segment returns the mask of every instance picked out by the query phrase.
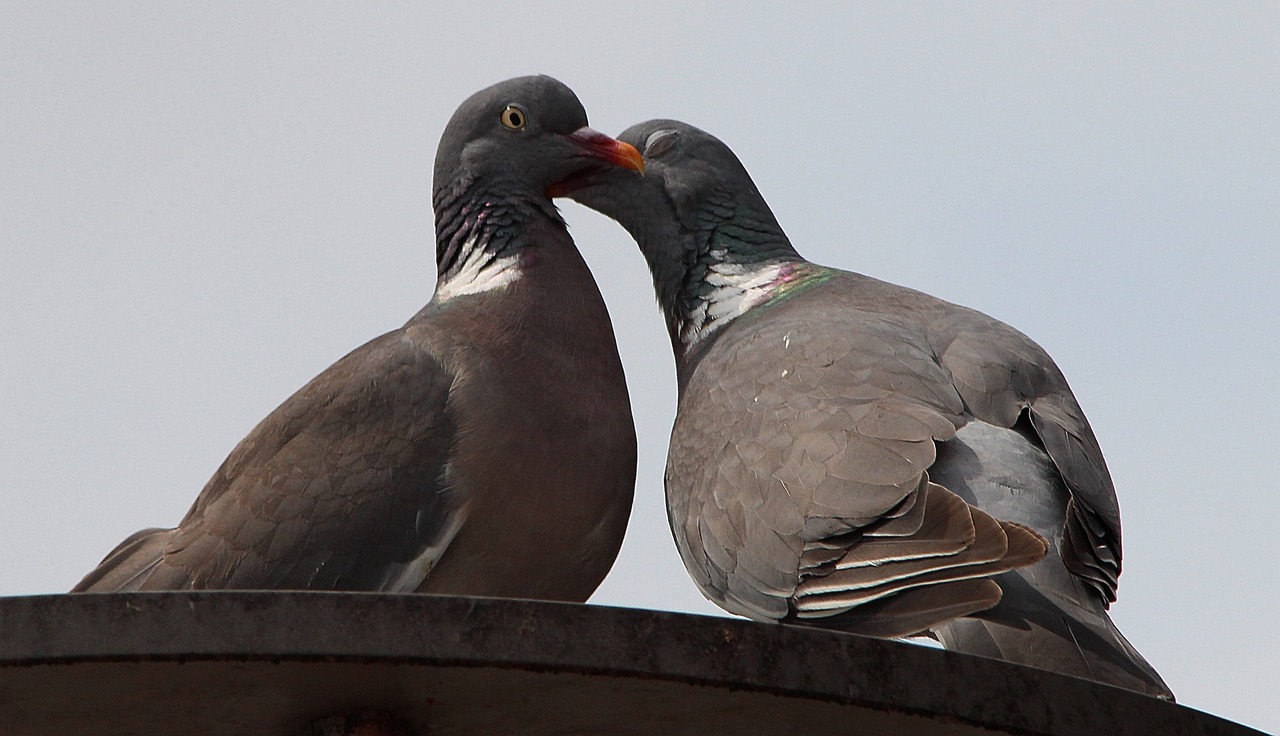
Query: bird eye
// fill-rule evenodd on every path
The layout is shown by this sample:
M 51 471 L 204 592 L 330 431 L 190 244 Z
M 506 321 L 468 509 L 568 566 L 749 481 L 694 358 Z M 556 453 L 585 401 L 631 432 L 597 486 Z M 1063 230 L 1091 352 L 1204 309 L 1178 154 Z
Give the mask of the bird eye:
M 663 129 L 655 132 L 648 137 L 645 144 L 645 149 L 643 153 L 644 157 L 653 157 L 661 155 L 672 148 L 676 141 L 678 136 L 678 131 L 669 129 Z
M 527 116 L 523 109 L 515 105 L 508 105 L 502 112 L 500 116 L 501 123 L 506 127 L 513 130 L 519 130 L 525 127 L 527 120 Z

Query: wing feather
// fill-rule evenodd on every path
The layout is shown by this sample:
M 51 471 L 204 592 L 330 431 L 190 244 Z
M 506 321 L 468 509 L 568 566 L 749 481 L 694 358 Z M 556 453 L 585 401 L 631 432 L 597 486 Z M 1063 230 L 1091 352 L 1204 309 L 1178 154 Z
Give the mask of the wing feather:
M 671 443 L 667 476 L 669 512 L 679 548 L 695 580 L 709 597 L 735 613 L 763 620 L 832 616 L 924 586 L 933 587 L 991 575 L 1041 558 L 1048 547 L 1034 533 L 1018 527 L 1018 552 L 1025 552 L 1027 538 L 1035 540 L 1033 560 L 1012 552 L 1006 527 L 927 478 L 939 442 L 951 438 L 964 421 L 963 404 L 949 374 L 927 345 L 895 325 L 856 315 L 840 322 L 842 340 L 816 334 L 807 320 L 774 319 L 753 323 L 750 334 L 724 338 L 685 383 Z M 936 621 L 923 611 L 970 610 L 998 599 L 989 585 L 968 585 L 949 589 L 963 593 L 964 601 L 950 605 L 936 596 L 919 596 L 923 608 L 881 606 L 881 617 L 895 610 L 918 631 L 920 621 Z
M 145 543 L 112 552 L 75 590 L 223 588 L 410 590 L 429 569 L 460 524 L 460 508 L 443 481 L 455 430 L 447 405 L 452 377 L 432 355 L 396 330 L 356 349 L 303 387 L 255 427 L 218 469 L 177 528 L 151 534 Z

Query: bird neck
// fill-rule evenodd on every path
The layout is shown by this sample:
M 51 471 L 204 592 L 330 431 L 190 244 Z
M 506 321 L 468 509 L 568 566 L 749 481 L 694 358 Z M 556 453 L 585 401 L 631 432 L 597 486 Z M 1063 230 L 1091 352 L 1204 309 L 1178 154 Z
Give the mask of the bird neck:
M 705 343 L 724 328 L 753 309 L 770 303 L 791 290 L 793 285 L 808 278 L 815 267 L 801 258 L 782 232 L 755 229 L 732 223 L 724 223 L 704 232 L 687 235 L 684 261 L 677 273 L 662 274 L 657 255 L 650 260 L 660 301 L 678 360 Z
M 508 285 L 521 277 L 520 252 L 526 240 L 522 236 L 531 221 L 537 218 L 548 218 L 558 227 L 564 229 L 566 225 L 552 204 L 544 198 L 495 184 L 459 179 L 452 186 L 436 191 L 433 203 L 436 219 L 437 282 L 435 300 L 442 301 L 458 296 L 485 292 Z

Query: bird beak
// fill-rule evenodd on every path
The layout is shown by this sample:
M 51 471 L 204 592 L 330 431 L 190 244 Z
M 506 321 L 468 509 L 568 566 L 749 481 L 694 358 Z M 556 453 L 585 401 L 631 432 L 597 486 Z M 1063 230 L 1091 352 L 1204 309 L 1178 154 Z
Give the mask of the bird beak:
M 604 171 L 614 167 L 643 173 L 644 165 L 642 154 L 634 147 L 587 127 L 583 127 L 563 137 L 578 150 L 576 158 L 589 159 L 582 167 L 560 180 L 553 183 L 546 188 L 545 193 L 548 198 L 563 197 L 581 189 L 599 183 L 599 177 Z
M 644 169 L 644 161 L 640 152 L 632 145 L 622 142 L 588 127 L 583 127 L 565 137 L 582 151 L 583 156 L 594 158 L 619 167 L 642 173 Z

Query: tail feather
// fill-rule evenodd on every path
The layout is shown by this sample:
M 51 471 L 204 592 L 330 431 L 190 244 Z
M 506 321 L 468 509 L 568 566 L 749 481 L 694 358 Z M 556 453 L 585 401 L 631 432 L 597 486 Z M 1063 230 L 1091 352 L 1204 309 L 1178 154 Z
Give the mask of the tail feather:
M 107 554 L 95 569 L 90 571 L 70 592 L 116 592 L 135 591 L 141 589 L 150 575 L 161 561 L 166 544 L 173 529 L 150 528 L 136 532 L 128 537 Z
M 967 618 L 954 620 L 933 628 L 933 632 L 946 649 L 999 659 L 1088 679 L 1172 701 L 1173 694 L 1154 669 L 1117 629 L 1099 601 L 1094 611 L 1078 605 L 1059 605 L 1032 587 L 1017 571 L 995 578 L 1005 594 L 998 605 Z
M 974 421 L 958 430 L 954 439 L 940 444 L 931 476 L 966 500 L 1000 519 L 1029 527 L 1051 543 L 1046 558 L 1032 565 L 1002 573 L 994 578 L 1004 592 L 1000 602 L 990 608 L 930 629 L 946 649 L 994 658 L 1088 679 L 1170 700 L 1174 697 L 1156 671 L 1120 633 L 1107 614 L 1108 603 L 1115 577 L 1099 567 L 1075 565 L 1072 549 L 1094 549 L 1090 534 L 1101 533 L 1095 518 L 1076 519 L 1073 495 L 1025 415 L 1012 429 Z M 1111 559 L 1118 570 L 1118 549 L 1098 552 L 1098 560 Z

